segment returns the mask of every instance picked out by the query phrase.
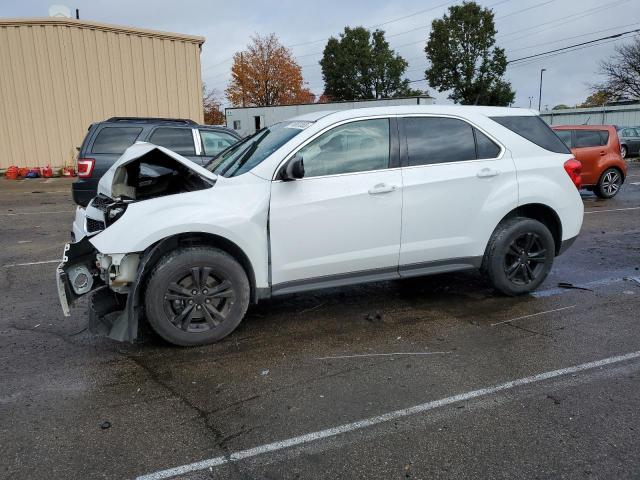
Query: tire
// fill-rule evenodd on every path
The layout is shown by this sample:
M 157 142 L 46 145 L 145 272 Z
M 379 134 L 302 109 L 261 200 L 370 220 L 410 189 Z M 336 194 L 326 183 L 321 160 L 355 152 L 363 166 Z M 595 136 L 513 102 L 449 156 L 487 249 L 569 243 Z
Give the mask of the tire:
M 628 150 L 626 145 L 622 145 L 620 149 L 621 156 L 624 160 L 625 159 L 628 153 Z
M 622 172 L 615 168 L 609 168 L 602 174 L 593 192 L 600 198 L 607 199 L 612 198 L 617 195 L 623 182 Z
M 520 217 L 516 217 L 504 221 L 496 228 L 489 242 L 483 261 L 483 270 L 495 288 L 506 295 L 513 296 L 529 293 L 538 287 L 544 280 L 550 271 L 555 255 L 555 244 L 552 234 L 545 225 L 536 220 Z
M 250 285 L 244 268 L 231 256 L 222 250 L 210 247 L 189 247 L 175 250 L 162 257 L 151 273 L 146 285 L 144 302 L 147 320 L 155 332 L 168 342 L 181 346 L 205 345 L 220 340 L 233 331 L 243 319 L 250 301 Z

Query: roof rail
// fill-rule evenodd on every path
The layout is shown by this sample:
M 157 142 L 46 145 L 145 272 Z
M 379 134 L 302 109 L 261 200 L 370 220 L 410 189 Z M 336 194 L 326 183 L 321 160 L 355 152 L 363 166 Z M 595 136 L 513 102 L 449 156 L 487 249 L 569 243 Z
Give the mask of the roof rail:
M 116 122 L 120 121 L 125 122 L 129 121 L 132 122 L 164 122 L 181 123 L 193 125 L 198 125 L 195 121 L 188 119 L 163 118 L 149 117 L 112 117 L 104 121 L 111 122 Z

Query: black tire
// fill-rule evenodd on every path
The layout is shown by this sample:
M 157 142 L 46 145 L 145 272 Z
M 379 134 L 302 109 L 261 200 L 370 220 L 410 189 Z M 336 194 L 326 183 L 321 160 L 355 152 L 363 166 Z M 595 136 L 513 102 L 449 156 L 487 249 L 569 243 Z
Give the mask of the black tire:
M 153 270 L 147 282 L 144 299 L 146 316 L 155 332 L 170 343 L 181 346 L 202 345 L 218 341 L 233 331 L 243 319 L 250 301 L 250 286 L 246 273 L 243 268 L 232 256 L 221 250 L 209 247 L 189 247 L 175 250 L 162 257 Z
M 529 293 L 535 289 L 543 282 L 550 270 L 555 256 L 555 244 L 552 234 L 545 225 L 536 220 L 520 217 L 516 217 L 501 222 L 494 232 L 487 247 L 483 261 L 483 270 L 495 288 L 506 295 L 513 296 Z
M 623 177 L 621 172 L 615 168 L 609 168 L 602 174 L 593 192 L 600 198 L 607 199 L 612 198 L 617 195 L 623 183 Z
M 628 150 L 626 145 L 622 145 L 620 150 L 621 156 L 624 160 L 625 159 L 628 153 Z

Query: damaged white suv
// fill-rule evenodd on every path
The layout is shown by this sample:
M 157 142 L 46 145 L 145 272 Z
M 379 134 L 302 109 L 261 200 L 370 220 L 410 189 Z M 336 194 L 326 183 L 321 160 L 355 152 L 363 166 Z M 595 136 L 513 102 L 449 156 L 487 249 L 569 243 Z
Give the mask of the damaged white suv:
M 120 340 L 135 340 L 142 317 L 162 337 L 176 345 L 196 345 L 217 341 L 236 329 L 250 304 L 269 297 L 320 288 L 477 268 L 482 269 L 496 289 L 511 296 L 535 290 L 549 272 L 554 258 L 570 245 L 580 231 L 584 208 L 576 187 L 580 181 L 580 164 L 534 111 L 493 107 L 403 106 L 314 113 L 272 126 L 228 148 L 204 168 L 167 149 L 146 143 L 135 143 L 101 179 L 97 195 L 85 209 L 78 208 L 73 228 L 74 243 L 67 245 L 57 273 L 59 295 L 65 315 L 75 299 L 91 292 L 90 328 Z

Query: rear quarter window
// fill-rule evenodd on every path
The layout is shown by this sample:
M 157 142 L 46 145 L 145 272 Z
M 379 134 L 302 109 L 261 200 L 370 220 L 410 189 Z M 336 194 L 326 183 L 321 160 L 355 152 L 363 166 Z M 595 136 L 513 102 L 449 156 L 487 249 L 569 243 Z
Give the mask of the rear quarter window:
M 130 146 L 134 143 L 142 131 L 141 127 L 103 127 L 98 133 L 94 141 L 91 149 L 91 153 L 98 154 L 122 154 Z
M 575 147 L 580 148 L 596 147 L 606 145 L 608 138 L 608 132 L 605 132 L 597 130 L 575 130 L 575 138 L 576 136 Z M 606 137 L 603 135 L 606 134 Z
M 558 153 L 570 153 L 569 149 L 566 145 L 540 117 L 531 115 L 532 116 L 501 116 L 491 117 L 492 120 L 540 147 L 551 152 Z

